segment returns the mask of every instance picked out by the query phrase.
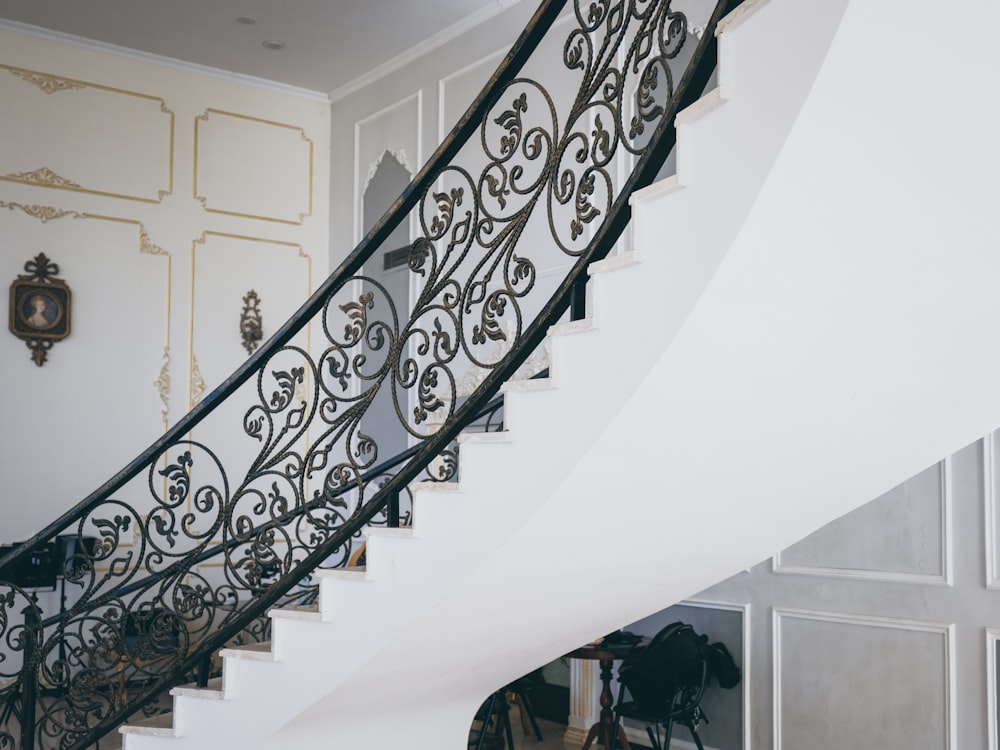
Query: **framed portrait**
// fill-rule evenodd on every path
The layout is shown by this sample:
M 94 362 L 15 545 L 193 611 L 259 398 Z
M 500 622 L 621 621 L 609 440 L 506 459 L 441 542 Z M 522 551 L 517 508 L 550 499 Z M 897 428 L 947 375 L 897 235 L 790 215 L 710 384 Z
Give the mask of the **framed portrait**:
M 71 313 L 71 291 L 62 279 L 55 278 L 54 274 L 59 272 L 58 266 L 50 261 L 43 253 L 24 265 L 29 274 L 21 275 L 11 284 L 10 293 L 9 328 L 12 334 L 25 341 L 32 352 L 32 358 L 40 367 L 45 361 L 53 343 L 67 337 L 70 333 Z

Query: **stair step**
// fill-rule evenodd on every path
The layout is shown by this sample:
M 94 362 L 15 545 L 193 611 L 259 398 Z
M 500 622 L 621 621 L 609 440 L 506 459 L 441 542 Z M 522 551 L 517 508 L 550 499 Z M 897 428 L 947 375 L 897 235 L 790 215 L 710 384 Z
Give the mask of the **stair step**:
M 501 431 L 499 432 L 467 433 L 463 433 L 458 436 L 458 441 L 460 445 L 473 444 L 506 443 L 511 443 L 511 437 L 507 431 Z
M 618 269 L 638 264 L 640 261 L 634 249 L 617 255 L 611 256 L 591 264 L 588 269 L 588 274 L 592 277 L 599 274 L 608 273 Z M 632 196 L 649 194 L 656 195 L 661 194 L 659 187 L 662 183 L 669 183 L 676 180 L 676 175 L 651 185 L 641 191 L 636 191 Z M 575 321 L 576 324 L 584 321 Z M 573 324 L 561 324 L 568 326 Z
M 176 687 L 170 690 L 170 695 L 176 697 L 181 696 L 206 700 L 221 700 L 225 698 L 223 687 L 222 677 L 209 679 L 205 688 L 201 688 L 193 683 Z
M 701 97 L 676 115 L 675 122 L 677 127 L 693 124 L 697 120 L 715 109 L 722 104 L 725 100 L 722 94 L 721 87 L 716 87 Z
M 324 622 L 329 620 L 328 615 L 320 611 L 318 603 L 303 605 L 291 605 L 269 610 L 267 614 L 273 619 L 279 619 L 305 621 L 312 622 Z
M 502 384 L 500 390 L 502 393 L 525 392 L 551 390 L 554 386 L 551 377 L 543 378 L 509 381 Z M 498 433 L 472 433 L 475 434 L 503 434 L 502 431 Z
M 586 332 L 594 329 L 594 323 L 591 317 L 580 320 L 554 324 L 549 328 L 547 333 L 550 337 L 557 336 L 573 335 L 573 334 Z
M 370 538 L 376 536 L 394 538 L 413 538 L 413 529 L 406 527 L 379 527 L 368 527 L 365 532 L 365 536 Z
M 725 31 L 731 29 L 735 28 L 769 2 L 769 0 L 745 0 L 741 5 L 722 18 L 717 25 L 715 33 L 717 37 Z
M 119 728 L 119 732 L 124 735 L 136 735 L 160 737 L 180 737 L 173 723 L 174 714 L 166 713 L 133 722 Z
M 318 570 L 314 572 L 314 576 L 318 579 L 332 579 L 353 582 L 366 582 L 370 580 L 367 576 L 367 570 L 366 566 L 351 566 L 347 567 Z
M 231 647 L 220 650 L 219 655 L 224 658 L 228 658 L 243 659 L 257 661 L 276 661 L 271 648 L 271 641 L 262 642 Z

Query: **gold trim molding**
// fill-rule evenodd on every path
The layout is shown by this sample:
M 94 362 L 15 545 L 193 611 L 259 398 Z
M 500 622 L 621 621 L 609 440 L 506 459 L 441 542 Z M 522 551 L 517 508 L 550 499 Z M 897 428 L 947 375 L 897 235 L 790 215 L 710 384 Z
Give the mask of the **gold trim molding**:
M 3 176 L 4 179 L 44 187 L 72 189 L 81 189 L 81 185 L 59 175 L 47 167 L 43 167 L 33 171 L 9 174 Z
M 0 208 L 6 208 L 10 210 L 19 210 L 29 216 L 38 220 L 43 223 L 69 216 L 73 218 L 87 218 L 87 215 L 74 211 L 60 209 L 53 207 L 34 204 L 28 205 L 14 202 L 8 203 L 0 200 Z
M 314 153 L 314 144 L 302 127 L 227 111 L 210 108 L 195 118 L 194 135 L 193 197 L 200 203 L 206 212 L 283 224 L 301 225 L 307 217 L 311 216 L 313 211 Z M 213 208 L 208 205 L 208 198 L 199 194 L 198 182 L 199 168 L 199 123 L 208 121 L 212 114 L 243 120 L 298 132 L 302 141 L 308 144 L 308 184 L 307 188 L 308 204 L 307 211 L 299 212 L 297 220 L 284 219 L 277 217 Z
M 169 117 L 168 176 L 167 188 L 158 189 L 156 198 L 104 191 L 86 187 L 59 175 L 47 167 L 22 172 L 0 175 L 0 180 L 39 187 L 57 189 L 153 204 L 158 204 L 167 196 L 172 195 L 174 187 L 175 113 L 167 107 L 164 99 L 150 95 L 37 71 L 0 64 L 1 69 L 38 88 L 46 94 L 53 94 L 65 91 L 91 89 L 145 100 L 159 105 L 159 111 Z
M 72 79 L 68 79 L 38 72 L 21 69 L 9 68 L 11 73 L 34 85 L 46 94 L 52 94 L 67 90 L 82 89 L 86 85 Z
M 286 241 L 212 231 L 205 231 L 199 237 L 192 241 L 190 261 L 190 284 L 189 288 L 190 298 L 189 331 L 189 360 L 191 364 L 189 387 L 189 410 L 198 405 L 206 392 L 207 385 L 202 375 L 194 350 L 196 289 L 196 252 L 198 246 L 204 246 L 207 240 L 212 237 L 264 244 L 295 249 L 298 257 L 306 261 L 306 299 L 312 292 L 312 259 L 300 244 Z M 305 328 L 307 353 L 310 349 L 312 324 L 310 321 Z
M 166 324 L 164 356 L 167 360 L 160 372 L 160 377 L 154 382 L 161 399 L 167 407 L 170 390 L 169 374 L 163 381 L 169 362 L 170 334 L 170 320 L 172 304 L 172 258 L 169 252 L 152 242 L 143 223 L 133 219 L 86 213 L 33 204 L 24 204 L 0 200 L 0 209 L 4 208 L 13 211 L 18 211 L 45 224 L 51 221 L 67 217 L 75 219 L 88 219 L 118 223 L 136 227 L 139 237 L 139 254 L 162 256 L 166 261 Z M 163 415 L 165 427 L 167 414 L 164 410 Z
M 207 389 L 207 385 L 201 373 L 197 358 L 192 351 L 190 358 L 191 365 L 190 374 L 190 383 L 189 410 L 199 404 Z
M 163 353 L 163 363 L 159 375 L 153 384 L 156 388 L 163 406 L 161 413 L 164 430 L 165 432 L 169 427 L 169 408 L 170 386 L 170 357 L 169 346 L 165 346 Z

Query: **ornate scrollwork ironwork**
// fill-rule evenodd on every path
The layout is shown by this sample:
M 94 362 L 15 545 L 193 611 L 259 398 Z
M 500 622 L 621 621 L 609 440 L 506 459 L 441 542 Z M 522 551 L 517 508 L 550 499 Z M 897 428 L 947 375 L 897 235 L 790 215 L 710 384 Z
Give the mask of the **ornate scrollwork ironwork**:
M 687 48 L 687 20 L 665 0 L 575 0 L 569 36 L 537 50 L 555 49 L 562 80 L 575 79 L 576 89 L 549 86 L 516 70 L 559 12 L 560 2 L 545 0 L 534 23 L 470 113 L 431 165 L 418 175 L 412 188 L 314 298 L 233 376 L 123 472 L 80 505 L 66 524 L 48 529 L 25 546 L 29 550 L 61 533 L 80 540 L 60 571 L 71 593 L 65 613 L 44 615 L 37 633 L 27 626 L 24 612 L 37 610 L 28 593 L 0 581 L 0 701 L 22 694 L 27 680 L 36 688 L 38 715 L 34 737 L 40 747 L 83 748 L 172 685 L 189 678 L 195 665 L 226 643 L 267 638 L 266 608 L 315 601 L 314 569 L 346 565 L 358 551 L 365 526 L 410 521 L 409 483 L 416 480 L 452 481 L 457 465 L 456 434 L 472 424 L 489 430 L 503 421 L 491 399 L 501 381 L 514 374 L 567 305 L 567 290 L 589 262 L 609 252 L 627 218 L 626 192 L 652 177 L 672 135 L 668 122 L 682 104 L 680 80 L 692 79 L 689 97 L 697 95 L 710 69 L 711 32 L 727 3 L 721 1 L 696 52 Z M 411 246 L 407 265 L 418 290 L 411 301 L 399 301 L 361 266 L 413 207 L 421 235 Z M 312 320 L 324 336 L 322 348 L 295 336 Z M 568 263 L 572 269 L 555 289 L 542 271 Z M 0 724 L 0 748 L 17 746 L 17 734 Z M 693 60 L 683 78 L 674 67 L 687 56 Z M 543 73 L 558 67 L 542 60 Z M 24 670 L 26 650 L 34 661 Z

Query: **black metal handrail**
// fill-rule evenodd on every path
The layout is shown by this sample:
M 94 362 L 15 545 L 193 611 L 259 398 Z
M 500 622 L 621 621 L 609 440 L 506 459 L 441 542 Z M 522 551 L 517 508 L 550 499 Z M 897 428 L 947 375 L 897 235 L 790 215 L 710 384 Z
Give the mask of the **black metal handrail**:
M 275 335 L 197 407 L 101 488 L 0 561 L 0 568 L 23 559 L 61 533 L 97 536 L 96 547 L 76 553 L 63 575 L 83 591 L 65 613 L 45 618 L 24 588 L 0 581 L 0 656 L 20 658 L 13 685 L 0 687 L 0 699 L 23 695 L 21 750 L 30 750 L 37 739 L 71 750 L 90 745 L 262 617 L 269 607 L 293 601 L 319 567 L 344 564 L 356 537 L 480 414 L 578 296 L 589 264 L 606 256 L 631 217 L 627 196 L 652 180 L 675 142 L 674 115 L 700 95 L 715 65 L 715 24 L 741 0 L 720 0 L 676 86 L 671 66 L 685 48 L 687 20 L 665 0 L 574 0 L 574 26 L 562 46 L 562 63 L 582 80 L 560 123 L 558 96 L 518 73 L 552 25 L 566 0 L 545 0 L 494 76 L 426 166 L 338 269 Z M 408 318 L 401 322 L 392 299 L 361 267 L 415 207 L 424 233 L 412 246 L 408 267 L 425 282 Z M 195 428 L 252 382 L 255 401 L 243 417 L 242 431 L 261 446 L 249 465 L 225 471 L 220 455 L 193 437 Z M 366 408 L 390 397 L 401 431 L 415 443 L 388 466 L 378 462 L 378 443 L 363 433 Z M 529 254 L 540 248 L 573 259 L 573 266 L 533 317 L 525 306 L 538 277 Z M 310 321 L 322 322 L 326 349 L 314 359 L 293 341 Z M 457 407 L 456 374 L 463 368 L 483 373 L 476 391 Z M 479 174 L 454 162 L 480 133 Z M 146 516 L 129 495 L 143 471 L 146 475 Z M 198 565 L 220 556 L 224 561 L 217 580 L 210 580 Z M 629 178 L 615 186 L 616 159 L 634 162 Z M 482 353 L 487 342 L 506 345 L 494 360 Z M 15 745 L 0 718 L 0 747 Z M 546 241 L 532 234 L 535 221 L 548 228 Z M 400 390 L 414 401 L 412 412 L 400 406 Z M 121 684 L 142 681 L 126 700 Z M 434 430 L 425 426 L 428 416 L 442 416 Z

